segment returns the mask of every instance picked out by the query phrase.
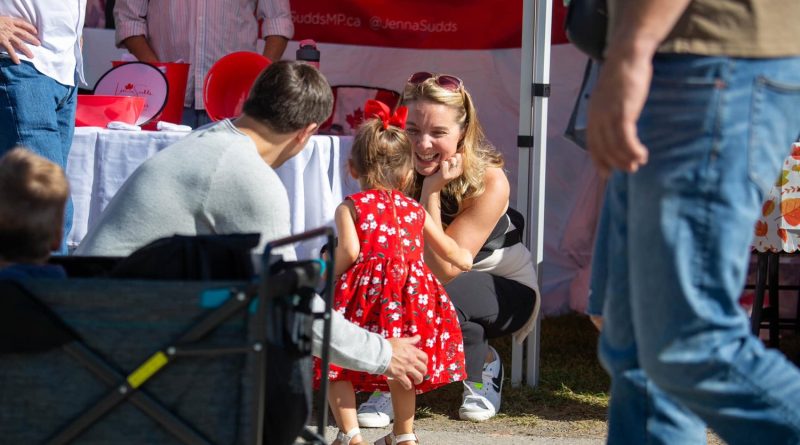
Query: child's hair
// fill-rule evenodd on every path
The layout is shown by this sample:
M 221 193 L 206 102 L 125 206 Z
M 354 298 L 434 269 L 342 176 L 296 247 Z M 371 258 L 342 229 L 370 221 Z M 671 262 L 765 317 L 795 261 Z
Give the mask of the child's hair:
M 54 163 L 23 148 L 14 148 L 0 159 L 0 259 L 11 262 L 36 262 L 47 258 L 54 246 L 61 238 L 65 206 L 69 191 L 67 179 L 62 169 Z
M 397 189 L 405 192 L 410 185 L 413 171 L 411 142 L 405 132 L 400 128 L 390 125 L 386 129 L 381 118 L 374 118 L 364 122 L 358 130 L 353 143 L 350 156 L 351 167 L 358 179 L 362 188 L 378 188 Z

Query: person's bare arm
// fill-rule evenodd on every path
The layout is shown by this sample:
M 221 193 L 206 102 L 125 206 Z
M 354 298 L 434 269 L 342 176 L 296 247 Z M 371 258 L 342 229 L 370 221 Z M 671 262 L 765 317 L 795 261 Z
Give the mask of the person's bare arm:
M 441 224 L 434 221 L 426 211 L 426 218 L 424 224 L 424 229 L 425 245 L 430 247 L 440 258 L 444 259 L 462 271 L 467 271 L 471 269 L 473 257 L 469 250 L 461 247 L 450 237 L 443 231 Z
M 500 218 L 505 212 L 509 203 L 510 187 L 507 178 L 500 168 L 488 167 L 485 173 L 485 190 L 483 194 L 465 204 L 466 209 L 454 219 L 444 232 L 450 237 L 461 247 L 467 249 L 470 253 L 474 257 L 486 241 Z M 425 258 L 426 263 L 440 280 L 445 283 L 461 273 L 459 269 L 451 265 L 426 245 Z M 429 213 L 432 220 L 441 226 L 440 196 L 438 191 L 426 192 L 424 185 L 421 200 L 423 205 Z
M 605 59 L 589 104 L 587 135 L 589 153 L 602 174 L 607 175 L 613 168 L 632 173 L 647 162 L 647 149 L 638 138 L 636 125 L 647 97 L 652 77 L 652 59 L 659 45 L 666 37 L 692 0 L 629 0 L 619 2 L 605 55 Z
M 290 0 L 258 0 L 256 14 L 257 19 L 263 20 L 263 36 L 265 36 L 265 43 L 263 55 L 272 61 L 277 61 L 282 58 L 288 42 L 293 37 L 294 31 L 294 27 L 292 17 Z
M 288 40 L 286 37 L 278 35 L 270 35 L 265 38 L 265 44 L 263 52 L 263 55 L 271 61 L 276 61 L 280 60 L 287 46 Z
M 124 47 L 140 61 L 150 63 L 159 62 L 159 58 L 147 39 L 148 31 L 148 18 L 150 4 L 149 0 L 116 0 L 113 11 L 115 27 L 115 40 L 118 47 Z
M 29 58 L 35 57 L 27 45 L 40 46 L 41 44 L 37 37 L 38 31 L 34 25 L 20 18 L 2 16 L 0 19 L 0 49 L 6 52 L 13 63 L 17 64 L 21 63 L 17 52 L 18 52 Z
M 122 45 L 133 55 L 137 58 L 138 61 L 149 63 L 156 63 L 160 61 L 144 35 L 138 35 L 129 37 L 122 41 Z
M 335 251 L 335 268 L 334 273 L 337 278 L 349 268 L 357 260 L 360 250 L 360 245 L 355 225 L 355 210 L 353 205 L 350 201 L 345 201 L 336 208 L 335 215 L 335 222 L 337 227 L 338 241 Z

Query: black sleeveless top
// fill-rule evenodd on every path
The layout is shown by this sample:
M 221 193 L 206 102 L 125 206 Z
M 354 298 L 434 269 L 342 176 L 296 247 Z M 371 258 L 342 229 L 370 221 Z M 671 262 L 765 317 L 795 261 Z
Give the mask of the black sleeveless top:
M 522 241 L 522 233 L 524 229 L 524 217 L 517 211 L 509 206 L 505 214 L 502 215 L 493 229 L 488 238 L 473 260 L 473 264 L 478 263 L 492 254 L 495 250 L 511 246 Z M 449 225 L 454 219 L 458 209 L 454 199 L 441 196 L 441 217 L 442 221 L 445 226 Z M 512 222 L 516 226 L 514 230 L 508 231 L 509 226 Z

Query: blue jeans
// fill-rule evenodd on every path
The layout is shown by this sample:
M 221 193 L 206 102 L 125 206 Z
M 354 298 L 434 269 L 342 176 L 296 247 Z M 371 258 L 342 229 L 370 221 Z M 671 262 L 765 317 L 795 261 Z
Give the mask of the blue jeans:
M 647 377 L 637 362 L 632 362 L 613 379 L 615 397 L 625 399 L 627 403 L 610 403 L 609 422 L 609 443 L 620 443 L 660 445 L 685 444 L 706 444 L 706 424 L 685 407 L 665 394 Z M 627 205 L 627 181 L 617 181 L 615 186 L 607 189 L 596 233 L 587 313 L 591 315 L 601 315 L 607 294 L 628 295 L 627 261 L 625 252 L 627 227 L 623 219 L 618 220 L 611 231 L 612 209 L 624 209 Z M 617 329 L 620 323 L 630 323 L 629 320 L 617 321 Z
M 685 407 L 698 417 L 687 416 L 685 426 L 698 434 L 701 419 L 730 444 L 800 444 L 800 372 L 777 351 L 766 350 L 760 340 L 750 333 L 747 317 L 737 302 L 745 280 L 754 225 L 767 190 L 778 176 L 780 166 L 800 128 L 800 59 L 740 59 L 717 57 L 661 55 L 654 60 L 654 79 L 639 125 L 639 135 L 649 150 L 649 162 L 635 174 L 615 174 L 609 182 L 608 196 L 625 196 L 608 200 L 608 263 L 602 312 L 605 320 L 599 347 L 600 360 L 612 377 L 608 443 L 648 443 L 631 432 L 651 420 L 654 412 L 675 414 Z M 654 391 L 645 391 L 635 388 L 639 372 Z M 632 408 L 637 406 L 658 406 L 657 411 Z M 671 442 L 681 443 L 685 430 Z
M 27 61 L 16 66 L 9 58 L 0 58 L 0 156 L 17 145 L 21 145 L 57 164 L 66 170 L 69 151 L 72 144 L 74 127 L 77 87 L 62 85 L 51 78 L 40 73 Z M 63 239 L 66 240 L 72 225 L 72 201 L 68 199 L 65 213 Z M 66 253 L 66 243 L 62 241 L 61 253 Z

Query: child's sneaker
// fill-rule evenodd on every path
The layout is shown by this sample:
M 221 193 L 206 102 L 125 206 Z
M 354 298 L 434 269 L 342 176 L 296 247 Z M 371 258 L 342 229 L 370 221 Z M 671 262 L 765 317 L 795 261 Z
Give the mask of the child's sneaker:
M 490 347 L 494 355 L 495 360 L 484 365 L 481 383 L 464 381 L 464 386 L 463 401 L 459 411 L 459 417 L 463 420 L 467 420 L 479 422 L 487 420 L 496 415 L 500 408 L 501 402 L 501 394 L 503 382 L 503 368 L 499 356 L 494 348 Z
M 357 419 L 360 427 L 369 428 L 382 428 L 388 426 L 394 416 L 391 398 L 391 393 L 376 391 L 370 397 L 367 401 L 360 405 L 357 411 Z

